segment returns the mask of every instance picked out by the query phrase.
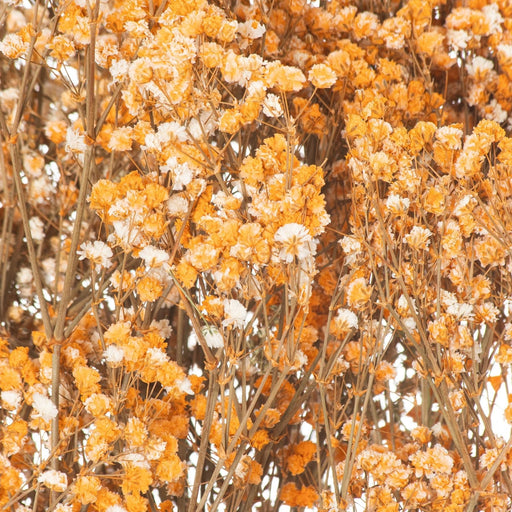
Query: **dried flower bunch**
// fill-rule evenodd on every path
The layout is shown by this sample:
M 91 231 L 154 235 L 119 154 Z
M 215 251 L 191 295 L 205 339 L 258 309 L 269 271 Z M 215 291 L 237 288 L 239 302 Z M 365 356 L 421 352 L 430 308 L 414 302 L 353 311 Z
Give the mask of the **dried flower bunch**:
M 512 509 L 512 377 L 512 6 L 508 0 L 319 0 L 7 0 L 0 4 L 0 331 L 0 508 L 11 511 L 108 512 L 255 510 L 506 512 Z

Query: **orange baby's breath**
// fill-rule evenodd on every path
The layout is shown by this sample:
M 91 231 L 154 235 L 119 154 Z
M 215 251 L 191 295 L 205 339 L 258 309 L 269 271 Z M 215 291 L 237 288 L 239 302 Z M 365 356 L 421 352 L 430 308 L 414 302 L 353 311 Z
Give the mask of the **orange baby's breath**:
M 146 512 L 148 508 L 148 500 L 142 496 L 137 492 L 133 493 L 129 493 L 124 496 L 124 499 L 126 504 L 126 508 L 128 512 Z
M 315 490 L 310 486 L 304 486 L 299 489 L 294 483 L 286 483 L 281 490 L 280 498 L 284 503 L 290 506 L 307 507 L 311 507 L 318 500 L 319 496 Z
M 72 492 L 79 502 L 84 505 L 88 504 L 93 503 L 97 500 L 98 494 L 101 488 L 100 479 L 96 477 L 92 476 L 79 476 L 75 481 L 72 488 Z
M 164 481 L 172 482 L 178 479 L 183 474 L 184 468 L 183 464 L 177 455 L 172 454 L 165 458 L 166 459 L 161 459 L 157 467 L 156 472 L 157 477 Z
M 296 445 L 292 446 L 286 458 L 286 465 L 291 474 L 294 475 L 300 474 L 305 471 L 305 466 L 311 461 L 316 451 L 316 445 L 310 441 L 304 441 Z
M 158 299 L 161 295 L 163 291 L 163 287 L 160 281 L 156 278 L 150 276 L 146 276 L 138 282 L 136 289 L 140 296 L 140 299 L 145 302 L 153 302 Z
M 260 450 L 267 445 L 270 441 L 269 435 L 267 430 L 259 429 L 254 435 L 251 439 L 251 445 L 258 450 Z
M 87 398 L 94 393 L 99 393 L 100 391 L 99 381 L 101 380 L 101 376 L 99 375 L 98 371 L 93 368 L 86 366 L 78 366 L 73 369 L 73 376 L 75 380 L 77 387 L 81 394 L 83 398 Z
M 191 412 L 193 416 L 199 420 L 204 420 L 206 412 L 206 398 L 202 395 L 196 395 L 193 399 L 191 403 Z
M 336 75 L 332 69 L 328 65 L 324 64 L 316 64 L 310 69 L 308 77 L 309 79 L 315 87 L 322 88 L 329 88 L 335 83 L 337 79 Z

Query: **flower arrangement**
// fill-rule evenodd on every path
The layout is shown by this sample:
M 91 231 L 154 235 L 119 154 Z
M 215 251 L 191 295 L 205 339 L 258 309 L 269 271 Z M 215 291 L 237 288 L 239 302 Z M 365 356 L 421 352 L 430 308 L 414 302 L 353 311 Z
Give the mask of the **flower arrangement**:
M 511 425 L 512 302 L 512 8 L 508 0 L 414 0 L 374 2 L 359 0 L 284 0 L 255 2 L 208 0 L 9 0 L 0 5 L 0 255 L 0 508 L 13 511 L 108 512 L 260 510 L 506 512 L 512 508 L 512 450 Z

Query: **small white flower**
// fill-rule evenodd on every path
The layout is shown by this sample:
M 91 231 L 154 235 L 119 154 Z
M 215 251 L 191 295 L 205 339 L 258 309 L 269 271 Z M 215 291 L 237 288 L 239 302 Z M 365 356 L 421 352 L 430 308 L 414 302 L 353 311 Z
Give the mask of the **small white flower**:
M 148 245 L 140 251 L 139 255 L 144 261 L 146 267 L 151 267 L 153 268 L 158 267 L 165 263 L 169 260 L 169 255 L 166 251 L 162 250 L 150 245 Z
M 149 461 L 156 460 L 160 459 L 162 456 L 167 444 L 168 443 L 155 435 L 151 435 L 147 442 L 144 446 L 144 453 L 146 457 Z
M 29 43 L 24 41 L 18 34 L 7 34 L 4 38 L 0 43 L 0 53 L 3 53 L 7 57 L 11 59 L 17 58 L 25 54 L 29 47 Z
M 457 304 L 457 300 L 455 294 L 446 290 L 442 289 L 440 291 L 440 295 L 441 303 L 443 306 L 447 308 L 453 305 Z
M 499 11 L 499 7 L 497 3 L 492 3 L 482 7 L 481 11 L 482 11 L 489 26 L 489 31 L 484 35 L 489 35 L 493 34 L 504 31 L 501 25 L 504 21 L 504 19 Z
M 490 102 L 488 106 L 483 108 L 484 114 L 486 119 L 494 121 L 500 124 L 507 120 L 508 116 L 508 113 L 494 97 Z
M 307 356 L 301 351 L 303 350 L 296 350 L 295 355 L 293 363 L 291 369 L 296 370 L 298 370 L 302 368 L 307 364 L 308 360 Z
M 95 56 L 95 61 L 100 67 L 108 69 L 109 67 L 109 59 L 113 60 L 115 56 L 119 55 L 118 47 L 116 41 L 112 36 L 105 35 L 103 36 L 99 36 L 96 41 Z
M 202 333 L 205 339 L 207 345 L 211 348 L 220 348 L 224 346 L 224 341 L 222 335 L 216 327 L 212 326 L 206 326 L 202 328 Z
M 361 243 L 356 237 L 350 236 L 346 236 L 339 240 L 339 242 L 344 252 L 347 254 L 357 253 L 361 251 L 362 247 Z
M 451 126 L 444 126 L 437 129 L 435 134 L 436 138 L 439 143 L 444 145 L 448 148 L 452 150 L 456 150 L 461 148 L 462 144 L 461 142 L 464 134 L 462 130 L 458 128 Z
M 124 23 L 124 27 L 125 31 L 129 32 L 132 37 L 142 38 L 146 37 L 151 34 L 146 20 L 140 20 L 138 21 L 128 21 Z
M 20 391 L 16 390 L 3 390 L 0 395 L 2 404 L 5 409 L 10 410 L 16 410 L 20 407 L 22 400 L 22 395 Z
M 453 408 L 456 412 L 460 412 L 460 411 L 466 404 L 466 402 L 465 397 L 463 391 L 459 390 L 455 390 L 449 393 L 449 399 Z
M 467 44 L 471 37 L 469 33 L 464 30 L 459 30 L 447 29 L 447 36 L 448 44 L 455 50 L 462 50 L 466 48 Z
M 105 511 L 106 512 L 127 512 L 127 509 L 124 507 L 120 505 L 115 504 L 108 507 Z
M 193 393 L 190 380 L 186 377 L 184 378 L 179 380 L 175 382 L 175 385 L 179 390 L 180 391 L 185 394 L 193 394 Z
M 124 452 L 119 456 L 118 461 L 125 467 L 128 465 L 134 465 L 132 466 L 148 469 L 150 468 L 149 462 L 144 455 L 140 453 L 131 452 Z
M 492 61 L 480 56 L 476 56 L 470 62 L 466 64 L 467 73 L 471 78 L 479 77 L 479 78 L 487 76 L 489 72 L 493 70 L 494 65 Z
M 354 313 L 348 309 L 340 308 L 337 313 L 335 318 L 335 322 L 345 329 L 357 329 L 358 325 L 358 319 L 355 313 Z
M 124 350 L 120 347 L 114 344 L 107 347 L 103 354 L 106 361 L 110 366 L 115 367 L 121 364 L 124 358 Z
M 147 134 L 145 138 L 145 146 L 141 146 L 143 150 L 155 150 L 160 151 L 162 147 L 167 145 L 172 141 L 177 140 L 180 142 L 186 142 L 189 138 L 185 126 L 180 125 L 178 122 L 170 122 L 162 123 L 158 128 L 157 132 Z M 175 157 L 171 157 L 170 160 L 176 161 Z
M 189 165 L 185 163 L 181 164 L 177 161 L 176 157 L 173 156 L 168 159 L 164 165 L 160 167 L 161 172 L 166 173 L 170 172 L 173 177 L 173 190 L 180 191 L 184 189 L 192 180 L 196 176 L 196 172 Z
M 62 355 L 68 359 L 66 360 L 73 361 L 74 361 L 81 357 L 80 351 L 72 346 L 68 345 L 62 351 Z
M 204 130 L 202 125 L 201 122 L 194 118 L 189 121 L 189 123 L 187 127 L 191 137 L 195 140 L 199 140 L 203 138 L 206 130 Z
M 468 213 L 472 212 L 477 203 L 476 199 L 472 194 L 467 194 L 461 199 L 457 202 L 453 211 L 454 215 L 459 217 Z
M 26 285 L 32 282 L 33 280 L 33 275 L 31 269 L 27 267 L 22 267 L 19 272 L 18 270 L 17 277 L 17 284 L 20 286 Z
M 474 309 L 473 305 L 464 303 L 460 303 L 456 302 L 457 303 L 451 305 L 447 307 L 447 313 L 454 316 L 460 320 L 472 320 L 474 317 Z
M 426 249 L 430 243 L 429 237 L 433 234 L 428 228 L 424 228 L 420 226 L 414 226 L 411 230 L 409 234 L 404 237 L 404 241 L 409 245 L 415 249 Z
M 195 173 L 191 167 L 186 164 L 180 164 L 173 169 L 173 190 L 180 191 L 184 189 L 192 180 L 195 176 Z
M 247 474 L 248 468 L 246 461 L 242 460 L 238 463 L 238 464 L 235 470 L 235 476 L 240 479 L 243 480 Z
M 404 315 L 409 312 L 409 302 L 404 294 L 401 294 L 401 295 L 398 300 L 397 305 L 399 312 Z M 414 298 L 410 298 L 410 300 L 413 306 L 415 312 L 417 312 L 417 310 Z
M 169 361 L 167 354 L 160 348 L 150 347 L 146 353 L 145 363 L 150 367 L 161 367 L 165 363 Z
M 512 45 L 510 44 L 509 44 L 502 43 L 497 46 L 498 54 L 498 55 L 503 57 L 504 59 L 508 61 L 508 60 L 512 59 Z
M 0 107 L 2 111 L 7 112 L 14 109 L 16 102 L 19 97 L 19 89 L 12 87 L 0 91 Z
M 250 82 L 247 87 L 247 97 L 257 97 L 259 98 L 264 95 L 266 90 L 266 86 L 264 85 L 263 81 L 259 80 L 255 80 L 255 81 Z
M 72 512 L 73 510 L 72 506 L 60 503 L 59 504 L 58 503 L 54 509 L 54 512 Z
M 56 277 L 56 262 L 54 258 L 45 258 L 41 263 L 43 273 L 43 277 L 46 283 L 51 286 L 54 286 L 55 281 Z
M 186 214 L 189 208 L 189 204 L 186 198 L 182 196 L 178 195 L 172 195 L 167 202 L 168 215 L 172 216 L 176 216 L 178 217 L 182 215 Z
M 38 478 L 38 481 L 47 487 L 53 490 L 58 492 L 62 492 L 66 490 L 68 483 L 67 476 L 65 473 L 50 469 L 41 474 Z
M 73 152 L 82 153 L 86 150 L 87 146 L 84 136 L 79 133 L 79 131 L 69 127 L 67 130 L 66 136 L 65 151 L 68 152 Z
M 31 269 L 26 266 L 18 271 L 17 276 L 17 284 L 19 291 L 20 296 L 24 298 L 30 298 L 33 294 L 33 275 Z
M 396 194 L 390 194 L 386 200 L 386 211 L 390 213 L 397 214 L 403 213 L 408 210 L 410 205 L 410 201 L 408 198 L 404 198 Z
M 416 330 L 416 322 L 413 317 L 407 317 L 402 320 L 403 324 L 407 331 L 412 332 Z
M 248 39 L 257 39 L 262 37 L 266 30 L 265 26 L 259 23 L 255 20 L 249 20 L 243 23 L 239 23 L 237 30 L 242 36 Z
M 283 114 L 283 109 L 281 104 L 280 99 L 276 94 L 268 93 L 265 98 L 263 104 L 263 112 L 266 116 L 274 118 L 280 118 Z
M 247 310 L 238 300 L 234 299 L 226 299 L 224 302 L 224 314 L 225 318 L 222 323 L 225 326 L 234 325 L 235 327 L 242 328 L 244 325 L 247 315 Z
M 110 235 L 107 241 L 113 240 L 111 241 L 115 241 L 116 237 L 120 243 L 124 248 L 129 247 L 130 248 L 139 244 L 142 238 L 141 232 L 137 227 L 133 225 L 129 218 L 124 220 L 114 221 L 112 224 L 115 232 L 115 236 Z
M 113 81 L 116 82 L 122 81 L 128 74 L 130 65 L 128 61 L 124 59 L 118 60 L 113 60 L 109 69 L 109 70 L 113 78 Z
M 30 181 L 29 188 L 29 192 L 30 196 L 36 204 L 47 204 L 49 201 L 49 197 L 52 197 L 53 186 L 48 176 L 41 176 L 37 178 Z
M 339 240 L 339 244 L 341 245 L 342 249 L 346 255 L 345 261 L 347 265 L 352 266 L 357 262 L 358 258 L 361 253 L 362 249 L 362 245 L 360 241 L 356 237 L 352 236 L 345 236 Z
M 44 238 L 45 233 L 44 232 L 44 224 L 42 220 L 38 217 L 34 215 L 29 221 L 30 230 L 32 238 L 35 242 L 40 243 Z
M 55 405 L 50 398 L 39 393 L 35 393 L 33 396 L 33 406 L 35 410 L 45 421 L 49 421 L 56 417 L 58 413 L 58 411 Z
M 153 320 L 150 325 L 150 328 L 154 328 L 158 330 L 159 335 L 163 337 L 164 338 L 169 338 L 172 332 L 172 327 L 170 324 L 168 319 L 164 319 L 160 320 Z
M 80 256 L 79 260 L 88 259 L 95 264 L 96 270 L 100 270 L 102 268 L 108 268 L 111 264 L 110 258 L 114 255 L 110 247 L 101 241 L 88 242 L 83 243 L 81 246 L 81 250 L 76 253 Z
M 283 245 L 279 254 L 279 258 L 286 263 L 292 263 L 295 257 L 299 260 L 303 260 L 313 255 L 316 251 L 316 242 L 313 240 L 306 227 L 301 224 L 295 223 L 289 223 L 278 229 L 274 236 L 275 241 Z

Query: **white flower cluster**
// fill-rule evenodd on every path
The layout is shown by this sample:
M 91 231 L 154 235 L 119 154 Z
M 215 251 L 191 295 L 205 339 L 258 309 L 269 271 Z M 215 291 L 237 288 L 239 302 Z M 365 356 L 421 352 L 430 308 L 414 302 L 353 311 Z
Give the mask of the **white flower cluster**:
M 316 242 L 311 236 L 306 227 L 301 224 L 295 223 L 289 223 L 279 228 L 274 235 L 274 240 L 281 245 L 281 249 L 279 253 L 280 260 L 286 263 L 292 263 L 296 257 L 300 261 L 305 260 L 313 256 L 316 252 Z
M 107 268 L 112 265 L 111 259 L 113 255 L 112 249 L 105 243 L 99 240 L 92 242 L 85 242 L 80 246 L 81 250 L 77 252 L 80 260 L 87 259 L 94 263 L 96 271 L 99 271 L 103 268 Z

